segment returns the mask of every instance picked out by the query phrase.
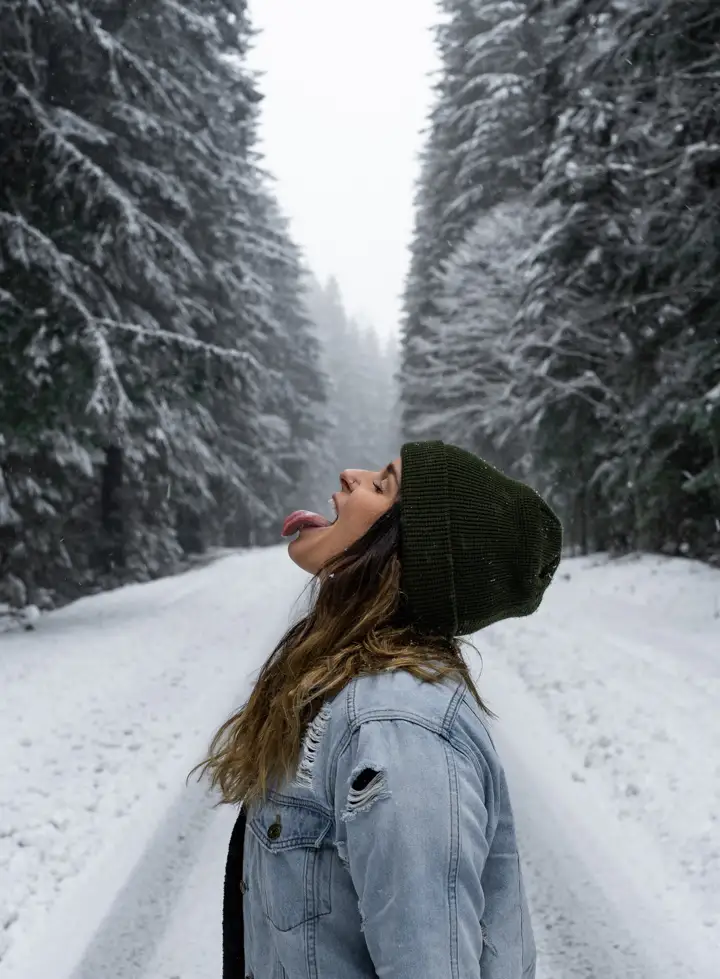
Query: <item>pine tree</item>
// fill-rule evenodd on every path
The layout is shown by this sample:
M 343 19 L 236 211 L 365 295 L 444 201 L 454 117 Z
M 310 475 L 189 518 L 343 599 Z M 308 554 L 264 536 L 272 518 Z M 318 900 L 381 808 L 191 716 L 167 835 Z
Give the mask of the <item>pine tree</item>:
M 310 414 L 308 390 L 321 397 L 322 383 L 312 364 L 313 341 L 296 309 L 302 304 L 297 259 L 281 223 L 254 150 L 259 94 L 243 62 L 251 34 L 243 0 L 109 4 L 87 0 L 72 5 L 12 0 L 0 10 L 0 169 L 0 329 L 5 339 L 0 356 L 0 467 L 8 503 L 0 515 L 12 541 L 13 559 L 31 588 L 61 579 L 65 592 L 92 587 L 101 571 L 117 573 L 124 565 L 133 576 L 159 573 L 205 533 L 221 543 L 228 500 L 247 511 L 254 526 L 272 518 L 278 507 L 266 501 L 286 463 L 274 459 L 276 422 L 264 385 L 282 351 L 293 361 L 282 404 L 272 409 L 296 420 Z
M 314 480 L 322 458 L 326 412 L 327 382 L 322 361 L 321 350 L 307 306 L 305 270 L 298 250 L 290 239 L 288 227 L 273 198 L 267 192 L 256 199 L 265 212 L 256 216 L 258 239 L 248 257 L 254 267 L 257 281 L 267 283 L 266 302 L 263 308 L 265 322 L 261 332 L 262 348 L 257 352 L 265 367 L 258 429 L 253 440 L 254 458 L 248 460 L 247 472 L 256 475 L 255 498 L 262 502 L 262 510 L 255 522 L 263 539 L 276 540 L 284 515 L 300 506 L 310 506 L 314 500 L 306 498 L 296 506 L 292 504 Z
M 540 194 L 557 208 L 537 250 L 527 300 L 514 340 L 524 350 L 526 365 L 516 384 L 529 394 L 525 418 L 534 422 L 537 463 L 564 485 L 569 511 L 578 515 L 581 542 L 624 547 L 683 548 L 706 554 L 715 535 L 711 515 L 718 501 L 718 418 L 712 392 L 718 381 L 717 323 L 717 251 L 711 244 L 718 215 L 716 179 L 717 120 L 712 114 L 714 91 L 706 72 L 720 22 L 710 4 L 668 4 L 661 13 L 651 4 L 634 5 L 632 10 L 610 3 L 564 8 L 566 34 L 564 88 L 567 105 L 558 122 Z
M 541 90 L 544 53 L 536 14 L 529 10 L 528 0 L 447 0 L 441 5 L 446 18 L 437 30 L 437 43 L 442 65 L 424 153 L 416 203 L 416 225 L 406 290 L 403 344 L 403 375 L 413 379 L 428 371 L 434 351 L 430 324 L 443 314 L 438 301 L 442 292 L 445 264 L 479 218 L 497 203 L 525 194 L 535 181 L 539 164 L 539 150 L 543 137 L 544 111 Z M 403 392 L 405 428 L 412 435 L 423 411 L 409 388 Z
M 583 548 L 647 548 L 709 556 L 720 553 L 720 345 L 718 341 L 718 185 L 717 46 L 720 36 L 720 14 L 710 0 L 624 3 L 616 0 L 538 0 L 524 5 L 524 28 L 513 18 L 519 5 L 498 4 L 501 22 L 538 70 L 520 72 L 535 103 L 529 110 L 532 125 L 523 129 L 511 111 L 494 112 L 492 101 L 457 100 L 457 92 L 488 91 L 489 71 L 514 71 L 511 47 L 492 49 L 495 26 L 484 32 L 478 49 L 472 33 L 486 4 L 447 4 L 449 20 L 439 31 L 445 45 L 442 77 L 421 176 L 418 215 L 406 301 L 403 391 L 406 424 L 410 432 L 441 434 L 473 446 L 547 491 L 565 516 L 569 542 Z M 524 221 L 506 224 L 529 186 L 502 177 L 505 158 L 525 161 L 529 184 L 539 177 Z M 531 137 L 527 153 L 506 153 L 518 133 Z M 473 59 L 474 50 L 502 55 L 497 63 Z
M 510 395 L 517 355 L 507 343 L 508 329 L 517 314 L 524 284 L 523 259 L 539 221 L 528 200 L 516 199 L 485 212 L 448 260 L 441 282 L 437 316 L 427 323 L 428 357 L 424 368 L 405 377 L 405 394 L 423 409 L 415 428 L 420 436 L 446 439 L 469 448 L 505 469 L 520 471 L 526 443 L 512 427 L 518 404 Z

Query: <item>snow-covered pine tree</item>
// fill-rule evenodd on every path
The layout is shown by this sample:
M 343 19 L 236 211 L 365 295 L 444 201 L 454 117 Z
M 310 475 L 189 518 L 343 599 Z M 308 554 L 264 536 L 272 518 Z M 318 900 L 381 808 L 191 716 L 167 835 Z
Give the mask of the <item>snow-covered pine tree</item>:
M 636 363 L 633 373 L 625 377 L 625 387 L 633 392 L 633 409 L 622 434 L 628 455 L 636 460 L 637 495 L 642 501 L 635 522 L 634 535 L 652 547 L 720 558 L 720 332 L 720 248 L 717 237 L 720 220 L 720 119 L 717 108 L 720 92 L 720 9 L 708 0 L 686 5 L 676 0 L 664 12 L 650 3 L 627 9 L 618 25 L 618 47 L 601 53 L 602 72 L 617 72 L 619 64 L 631 65 L 623 98 L 617 101 L 625 137 L 634 148 L 634 172 L 625 173 L 625 194 L 637 197 L 626 230 L 636 247 L 630 277 L 624 279 L 625 319 L 632 323 Z M 654 112 L 639 111 L 636 102 L 646 94 L 654 104 Z
M 27 576 L 32 579 L 33 565 L 61 566 L 64 572 L 81 578 L 88 548 L 73 561 L 75 498 L 71 485 L 87 500 L 93 468 L 101 461 L 101 439 L 94 440 L 100 418 L 127 419 L 130 401 L 118 371 L 118 359 L 103 323 L 124 320 L 118 300 L 119 267 L 138 268 L 138 286 L 156 277 L 158 262 L 151 244 L 159 229 L 87 151 L 87 145 L 102 146 L 110 137 L 87 112 L 93 94 L 102 83 L 107 31 L 103 23 L 76 5 L 10 3 L 0 9 L 2 97 L 0 103 L 0 150 L 3 178 L 0 190 L 0 308 L 3 336 L 0 394 L 4 441 L 2 462 L 13 507 L 20 516 L 20 547 Z M 181 281 L 191 256 L 178 256 Z
M 357 456 L 364 468 L 377 469 L 384 466 L 399 454 L 400 442 L 398 407 L 398 396 L 395 374 L 394 348 L 392 338 L 383 344 L 375 330 L 369 322 L 353 318 L 350 322 L 351 339 L 355 352 L 355 367 L 354 376 L 356 415 L 355 428 L 361 439 L 356 446 Z
M 445 262 L 480 216 L 496 204 L 526 193 L 536 179 L 544 123 L 542 91 L 543 45 L 538 13 L 528 0 L 442 0 L 444 18 L 436 33 L 441 65 L 423 158 L 416 202 L 416 227 L 411 249 L 411 264 L 406 286 L 402 373 L 404 425 L 410 435 L 429 407 L 422 398 L 419 380 L 437 354 L 430 324 L 437 321 Z
M 485 211 L 451 255 L 442 274 L 437 316 L 428 322 L 429 354 L 425 366 L 406 381 L 405 390 L 412 400 L 428 405 L 415 425 L 418 435 L 450 440 L 480 454 L 502 468 L 524 474 L 522 463 L 527 443 L 514 423 L 518 407 L 510 394 L 515 366 L 515 353 L 507 343 L 508 329 L 517 313 L 524 285 L 523 258 L 538 226 L 538 217 L 528 198 L 516 198 Z
M 157 347 L 152 319 L 137 342 L 148 370 L 133 415 L 160 419 L 161 447 L 133 469 L 140 477 L 135 488 L 139 507 L 136 551 L 145 559 L 157 547 L 159 563 L 168 563 L 162 548 L 196 548 L 218 540 L 220 525 L 214 514 L 218 493 L 243 495 L 247 488 L 247 461 L 242 451 L 252 439 L 254 423 L 261 412 L 262 361 L 257 355 L 257 336 L 262 328 L 256 311 L 262 300 L 256 283 L 244 274 L 241 257 L 254 241 L 253 211 L 260 187 L 253 151 L 259 95 L 242 62 L 251 36 L 243 0 L 223 0 L 219 3 L 147 4 L 123 27 L 122 41 L 159 82 L 150 106 L 108 107 L 133 151 L 132 162 L 122 161 L 147 209 L 160 206 L 162 219 L 171 222 L 198 260 L 198 271 L 187 288 L 188 315 L 183 320 L 174 315 L 167 322 L 189 343 L 170 337 L 164 347 Z M 228 414 L 241 419 L 240 431 L 227 438 Z M 177 396 L 162 400 L 165 382 L 180 384 Z M 147 174 L 167 183 L 159 194 Z M 146 310 L 135 307 L 131 316 L 142 323 Z
M 245 494 L 237 496 L 230 515 L 235 541 L 244 521 L 249 521 L 253 541 L 276 541 L 283 517 L 292 509 L 317 505 L 317 474 L 328 458 L 325 442 L 327 381 L 322 364 L 321 349 L 307 306 L 306 286 L 307 278 L 299 251 L 291 240 L 288 225 L 264 181 L 252 210 L 253 236 L 242 259 L 246 282 L 255 283 L 259 290 L 256 314 L 258 321 L 256 356 L 264 365 L 260 394 L 260 410 L 255 419 L 252 436 L 246 440 L 243 450 L 247 487 Z
M 218 483 L 259 503 L 264 493 L 255 481 L 249 490 L 237 446 L 263 446 L 263 362 L 258 358 L 270 284 L 247 273 L 242 261 L 257 239 L 254 202 L 267 196 L 253 154 L 258 93 L 242 62 L 250 34 L 243 0 L 132 3 L 120 5 L 88 0 L 72 5 L 12 0 L 0 9 L 0 168 L 0 322 L 5 342 L 0 357 L 1 464 L 15 524 L 15 553 L 31 586 L 36 575 L 66 592 L 87 587 L 99 570 L 128 563 L 132 573 L 156 573 L 179 553 L 175 520 L 188 512 L 207 514 L 217 503 Z M 229 438 L 227 418 L 217 407 L 231 405 L 242 426 Z
M 497 339 L 480 307 L 481 294 L 498 313 L 481 242 L 485 216 L 473 215 L 474 230 L 461 232 L 447 217 L 448 187 L 455 178 L 451 143 L 442 144 L 438 123 L 447 94 L 440 91 L 422 170 L 416 232 L 406 298 L 403 389 L 408 427 L 470 439 L 459 420 L 482 415 L 486 454 L 512 438 L 510 458 L 524 457 L 521 472 L 550 494 L 565 514 L 569 542 L 584 547 L 646 547 L 708 556 L 720 550 L 717 516 L 720 505 L 720 352 L 718 340 L 718 135 L 716 62 L 720 14 L 709 0 L 699 3 L 610 0 L 538 0 L 525 5 L 533 38 L 541 25 L 543 69 L 536 74 L 541 184 L 533 201 L 541 232 L 528 228 L 530 255 L 520 313 L 502 338 L 500 362 L 488 354 Z M 518 192 L 511 182 L 498 188 L 500 201 L 513 202 Z M 482 193 L 481 166 L 463 199 Z M 475 403 L 469 391 L 474 368 L 478 373 Z M 513 117 L 485 113 L 491 122 Z M 475 358 L 476 342 L 486 359 Z
M 718 508 L 718 415 L 715 395 L 720 369 L 717 339 L 718 251 L 713 245 L 720 210 L 716 176 L 720 132 L 712 107 L 718 96 L 711 68 L 720 27 L 720 16 L 712 4 L 626 4 L 609 2 L 563 4 L 560 25 L 564 35 L 561 88 L 565 104 L 558 121 L 541 188 L 541 200 L 554 203 L 554 215 L 536 249 L 528 294 L 512 340 L 524 357 L 515 388 L 527 396 L 525 417 L 534 427 L 535 461 L 564 492 L 569 513 L 577 517 L 577 540 L 587 545 L 678 549 L 707 554 L 719 545 L 713 517 Z

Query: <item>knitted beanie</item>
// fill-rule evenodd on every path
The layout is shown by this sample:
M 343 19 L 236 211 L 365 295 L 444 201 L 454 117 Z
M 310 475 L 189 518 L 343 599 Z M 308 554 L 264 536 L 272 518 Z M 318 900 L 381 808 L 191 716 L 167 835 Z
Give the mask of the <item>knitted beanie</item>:
M 471 634 L 502 619 L 529 615 L 536 610 L 561 561 L 562 529 L 557 516 L 537 493 L 524 484 L 511 479 L 472 453 L 439 441 L 408 443 L 402 447 L 401 530 L 402 585 L 413 623 L 425 632 L 459 636 Z

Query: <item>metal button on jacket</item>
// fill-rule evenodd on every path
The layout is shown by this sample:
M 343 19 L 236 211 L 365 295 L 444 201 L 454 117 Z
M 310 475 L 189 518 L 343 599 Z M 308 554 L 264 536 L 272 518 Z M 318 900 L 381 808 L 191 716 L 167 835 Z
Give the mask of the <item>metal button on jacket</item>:
M 239 887 L 241 895 L 245 895 L 247 893 L 248 887 L 248 886 L 245 880 L 241 880 Z
M 281 834 L 282 830 L 281 823 L 276 821 L 269 826 L 267 831 L 267 835 L 270 840 L 278 840 Z

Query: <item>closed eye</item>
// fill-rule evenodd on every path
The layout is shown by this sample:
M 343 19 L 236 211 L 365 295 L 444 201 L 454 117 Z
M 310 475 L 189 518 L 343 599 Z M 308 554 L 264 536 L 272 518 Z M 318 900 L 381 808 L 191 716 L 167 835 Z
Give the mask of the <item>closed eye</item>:
M 376 492 L 382 494 L 384 491 L 382 485 L 376 482 L 373 484 Z

